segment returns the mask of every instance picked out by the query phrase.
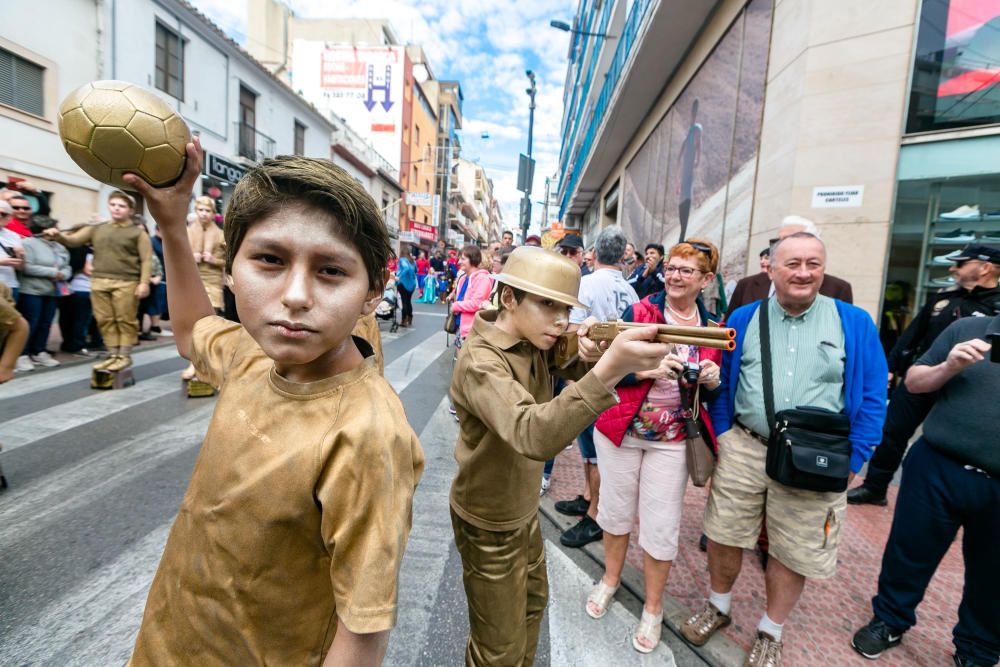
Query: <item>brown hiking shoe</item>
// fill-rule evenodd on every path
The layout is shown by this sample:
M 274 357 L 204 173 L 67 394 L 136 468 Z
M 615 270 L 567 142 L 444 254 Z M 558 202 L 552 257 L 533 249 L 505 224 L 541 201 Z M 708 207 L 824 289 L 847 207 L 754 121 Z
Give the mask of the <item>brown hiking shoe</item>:
M 758 630 L 756 639 L 750 650 L 744 663 L 744 667 L 779 667 L 781 663 L 781 657 L 782 643 L 776 640 L 770 635 Z
M 728 626 L 732 620 L 730 616 L 722 613 L 710 602 L 706 601 L 704 608 L 696 614 L 687 619 L 680 628 L 681 635 L 690 643 L 695 646 L 703 646 L 718 629 Z

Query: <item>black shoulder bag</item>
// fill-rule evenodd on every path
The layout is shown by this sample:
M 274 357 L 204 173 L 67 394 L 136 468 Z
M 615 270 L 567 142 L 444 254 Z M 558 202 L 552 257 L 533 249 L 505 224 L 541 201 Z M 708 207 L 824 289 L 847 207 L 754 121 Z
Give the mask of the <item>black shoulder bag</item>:
M 766 460 L 766 471 L 769 477 L 782 484 L 794 488 L 822 492 L 842 492 L 847 489 L 853 447 L 849 439 L 850 421 L 846 415 L 818 407 L 800 406 L 775 413 L 768 311 L 769 301 L 764 299 L 759 309 L 760 338 L 762 361 L 763 389 L 766 415 L 770 430 Z

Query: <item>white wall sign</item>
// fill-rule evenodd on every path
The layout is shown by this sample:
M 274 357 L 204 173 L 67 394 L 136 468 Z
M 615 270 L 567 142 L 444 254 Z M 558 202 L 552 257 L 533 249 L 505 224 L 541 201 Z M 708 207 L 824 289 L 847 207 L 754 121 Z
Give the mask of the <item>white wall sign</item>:
M 813 188 L 812 203 L 812 208 L 825 208 L 858 207 L 863 205 L 864 185 L 849 185 L 847 186 L 822 186 Z
M 401 156 L 404 63 L 405 57 L 404 46 L 369 46 L 331 45 L 318 41 L 295 39 L 292 50 L 292 87 L 321 110 L 330 111 L 341 117 L 395 167 L 399 167 Z

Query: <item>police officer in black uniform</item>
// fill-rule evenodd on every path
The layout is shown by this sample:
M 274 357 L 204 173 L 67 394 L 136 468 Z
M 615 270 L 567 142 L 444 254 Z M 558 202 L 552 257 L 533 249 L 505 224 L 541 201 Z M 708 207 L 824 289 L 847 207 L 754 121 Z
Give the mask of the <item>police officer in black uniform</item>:
M 889 354 L 888 361 L 890 373 L 902 379 L 913 362 L 930 348 L 935 339 L 955 320 L 965 317 L 991 317 L 1000 314 L 1000 288 L 997 283 L 1000 272 L 1000 248 L 972 242 L 950 259 L 955 263 L 950 269 L 956 284 L 940 291 L 932 297 L 905 330 Z M 936 393 L 912 394 L 902 382 L 893 392 L 888 408 L 881 441 L 869 463 L 865 483 L 847 493 L 848 504 L 886 505 L 887 488 L 901 462 L 910 440 L 933 406 Z
M 905 633 L 917 623 L 916 611 L 940 563 L 962 528 L 961 548 L 964 567 L 964 583 L 953 634 L 955 667 L 990 667 L 1000 661 L 1000 567 L 1000 451 L 998 436 L 1000 404 L 995 395 L 1000 383 L 1000 316 L 992 317 L 967 317 L 951 324 L 911 368 L 904 381 L 911 393 L 937 392 L 937 398 L 925 422 L 922 435 L 911 448 L 903 464 L 904 473 L 878 579 L 878 593 L 872 600 L 873 618 L 853 635 L 852 648 L 872 660 L 901 642 Z

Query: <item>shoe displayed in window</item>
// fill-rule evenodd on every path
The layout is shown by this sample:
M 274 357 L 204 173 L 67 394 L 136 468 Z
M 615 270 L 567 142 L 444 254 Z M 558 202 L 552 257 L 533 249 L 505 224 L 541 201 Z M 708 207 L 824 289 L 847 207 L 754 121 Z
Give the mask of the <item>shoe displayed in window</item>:
M 955 285 L 955 280 L 953 276 L 945 276 L 943 277 L 937 278 L 929 281 L 929 285 L 937 287 L 949 287 Z
M 940 265 L 948 266 L 955 262 L 953 258 L 959 255 L 963 251 L 959 250 L 956 250 L 949 253 L 943 255 L 935 256 L 932 261 L 933 264 Z
M 935 233 L 933 237 L 933 242 L 938 244 L 945 243 L 959 243 L 963 244 L 971 242 L 975 240 L 974 232 L 957 229 L 950 232 L 945 232 Z
M 965 220 L 980 219 L 981 215 L 980 210 L 978 205 L 963 205 L 951 211 L 939 214 L 939 218 L 945 220 Z
M 987 232 L 982 235 L 981 240 L 990 243 L 1000 243 L 1000 231 L 990 231 L 992 232 Z
M 991 211 L 988 211 L 983 214 L 983 219 L 996 220 L 1000 219 L 1000 210 L 995 210 Z

